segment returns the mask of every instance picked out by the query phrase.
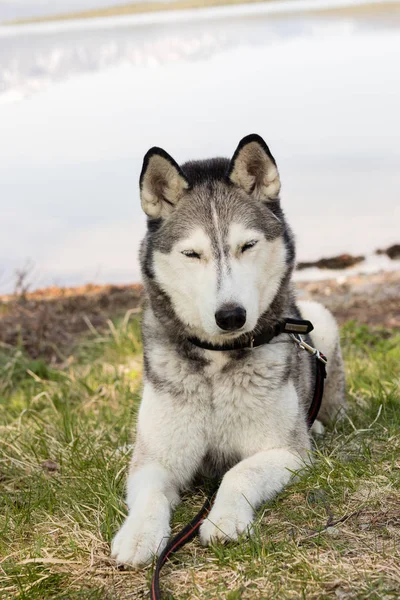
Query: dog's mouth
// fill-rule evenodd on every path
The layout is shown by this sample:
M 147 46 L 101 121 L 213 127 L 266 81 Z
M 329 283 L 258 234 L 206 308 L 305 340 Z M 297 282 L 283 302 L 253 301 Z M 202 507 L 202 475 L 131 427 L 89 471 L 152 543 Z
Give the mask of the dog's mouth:
M 225 337 L 237 338 L 238 337 L 245 333 L 247 333 L 245 329 L 245 327 L 243 327 L 239 329 L 234 331 L 221 331 L 220 334 L 221 335 Z

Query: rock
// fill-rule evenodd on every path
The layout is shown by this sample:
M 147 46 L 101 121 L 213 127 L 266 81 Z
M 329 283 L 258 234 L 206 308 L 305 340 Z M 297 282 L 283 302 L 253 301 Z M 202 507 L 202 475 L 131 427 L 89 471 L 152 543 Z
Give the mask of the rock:
M 56 462 L 49 459 L 44 461 L 41 465 L 42 469 L 50 473 L 58 472 L 60 469 L 60 465 Z
M 327 495 L 325 491 L 319 488 L 310 491 L 307 495 L 307 502 L 311 505 L 322 504 L 326 505 L 327 497 Z
M 326 528 L 326 533 L 331 536 L 336 537 L 340 535 L 340 531 L 338 528 L 331 526 L 330 526 Z
M 297 269 L 300 270 L 312 267 L 315 267 L 323 269 L 343 269 L 351 267 L 363 261 L 366 258 L 363 256 L 353 256 L 349 254 L 343 254 L 334 257 L 328 258 L 323 258 L 317 261 L 313 262 L 301 262 L 297 264 Z
M 380 255 L 385 254 L 391 258 L 392 260 L 396 259 L 400 259 L 400 244 L 395 244 L 385 249 L 377 249 L 376 254 Z

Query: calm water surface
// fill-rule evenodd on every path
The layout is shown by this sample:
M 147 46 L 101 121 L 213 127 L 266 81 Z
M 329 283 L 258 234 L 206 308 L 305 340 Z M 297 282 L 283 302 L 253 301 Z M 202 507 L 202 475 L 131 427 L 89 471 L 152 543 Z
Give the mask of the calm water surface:
M 277 159 L 283 183 L 282 201 L 297 235 L 299 259 L 304 260 L 346 251 L 362 254 L 400 240 L 400 117 L 400 20 L 396 13 L 323 13 L 269 14 L 270 9 L 259 5 L 184 13 L 0 29 L 0 292 L 12 289 L 12 272 L 29 258 L 36 264 L 35 284 L 77 284 L 88 281 L 121 282 L 138 280 L 137 247 L 144 230 L 144 219 L 140 211 L 137 182 L 144 152 L 152 145 L 162 146 L 179 161 L 216 155 L 231 156 L 241 136 L 257 131 L 265 138 Z

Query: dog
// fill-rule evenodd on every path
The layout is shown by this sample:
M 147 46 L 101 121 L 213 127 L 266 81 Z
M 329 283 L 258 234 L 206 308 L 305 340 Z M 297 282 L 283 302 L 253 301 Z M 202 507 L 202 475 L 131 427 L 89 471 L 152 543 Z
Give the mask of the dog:
M 256 509 L 281 491 L 295 473 L 311 460 L 311 438 L 305 419 L 315 386 L 315 360 L 283 332 L 261 346 L 218 351 L 209 348 L 247 342 L 284 318 L 309 319 L 315 327 L 310 341 L 328 357 L 325 391 L 319 417 L 321 424 L 334 420 L 345 408 L 345 379 L 337 325 L 332 315 L 320 303 L 296 301 L 291 277 L 295 264 L 295 241 L 280 204 L 280 176 L 272 154 L 263 139 L 255 134 L 242 138 L 231 160 L 222 158 L 187 162 L 180 167 L 162 148 L 152 148 L 146 153 L 140 178 L 141 205 L 148 218 L 146 235 L 139 250 L 146 300 L 142 323 L 144 354 L 144 389 L 138 417 L 137 434 L 127 485 L 128 516 L 112 542 L 112 555 L 118 563 L 136 567 L 147 564 L 163 550 L 169 537 L 171 510 L 178 504 L 181 492 L 198 476 L 222 478 L 213 507 L 199 530 L 202 544 L 235 540 L 242 534 L 250 534 Z

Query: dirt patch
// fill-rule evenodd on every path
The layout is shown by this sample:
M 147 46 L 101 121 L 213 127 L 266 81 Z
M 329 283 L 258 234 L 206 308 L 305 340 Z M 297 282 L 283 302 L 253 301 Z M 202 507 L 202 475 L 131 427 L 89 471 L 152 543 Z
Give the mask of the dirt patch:
M 53 287 L 26 294 L 16 298 L 11 296 L 0 297 L 0 343 L 21 347 L 33 358 L 41 357 L 51 362 L 63 360 L 81 335 L 94 329 L 101 330 L 105 328 L 109 319 L 117 317 L 139 306 L 142 298 L 142 286 L 137 284 L 125 286 L 99 286 L 89 285 L 78 288 L 61 288 Z
M 400 271 L 386 272 L 370 275 L 360 275 L 346 278 L 312 282 L 299 282 L 297 286 L 299 299 L 309 299 L 319 301 L 331 310 L 341 324 L 349 320 L 354 320 L 360 323 L 377 326 L 400 329 Z

